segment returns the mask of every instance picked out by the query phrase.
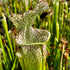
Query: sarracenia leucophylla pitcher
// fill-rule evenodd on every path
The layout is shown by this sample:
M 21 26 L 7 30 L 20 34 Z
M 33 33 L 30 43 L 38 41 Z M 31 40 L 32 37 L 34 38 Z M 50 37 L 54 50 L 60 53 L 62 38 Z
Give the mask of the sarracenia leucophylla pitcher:
M 46 13 L 45 16 L 47 15 L 49 8 L 47 2 L 40 1 L 42 2 L 39 2 L 34 10 L 30 10 L 26 12 L 22 15 L 18 14 L 13 14 L 9 16 L 10 21 L 12 21 L 13 25 L 14 23 L 15 28 L 17 31 L 16 35 L 14 35 L 14 34 L 11 30 L 9 34 L 12 39 L 14 37 L 15 42 L 17 46 L 21 46 L 20 47 L 16 53 L 16 54 L 18 57 L 20 64 L 22 68 L 22 70 L 45 70 L 46 54 L 47 56 L 46 51 L 47 53 L 46 48 L 47 47 L 46 44 L 50 37 L 50 32 L 46 31 L 48 30 L 37 29 L 32 27 L 33 22 L 34 23 L 37 16 L 38 15 L 40 15 L 42 19 L 42 14 Z

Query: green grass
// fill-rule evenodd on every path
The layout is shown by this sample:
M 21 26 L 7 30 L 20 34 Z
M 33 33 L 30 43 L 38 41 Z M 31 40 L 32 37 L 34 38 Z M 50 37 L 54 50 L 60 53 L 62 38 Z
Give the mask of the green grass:
M 68 66 L 68 65 L 66 66 L 65 64 L 65 60 L 67 60 L 63 57 L 64 53 L 65 50 L 66 52 L 66 48 L 68 48 L 69 50 L 70 46 L 70 3 L 65 1 L 63 2 L 62 2 L 59 0 L 53 0 L 53 2 L 51 1 L 47 1 L 50 7 L 55 12 L 50 16 L 49 14 L 47 18 L 46 16 L 46 19 L 41 20 L 40 17 L 41 16 L 37 16 L 36 20 L 33 26 L 37 28 L 43 29 L 47 30 L 51 32 L 51 36 L 50 40 L 47 45 L 48 45 L 47 50 L 48 50 L 48 54 L 46 64 L 47 64 L 46 66 L 46 70 L 50 70 L 48 69 L 53 68 L 53 70 L 61 70 L 66 67 L 67 68 Z M 19 70 L 21 68 L 21 64 L 19 64 L 18 60 L 15 54 L 16 50 L 15 44 L 14 40 L 11 40 L 8 33 L 8 27 L 6 18 L 4 14 L 3 15 L 4 11 L 8 16 L 12 13 L 14 13 L 18 14 L 18 13 L 22 14 L 30 9 L 33 9 L 36 5 L 38 1 L 39 0 L 8 0 L 5 4 L 3 1 L 2 6 L 0 4 L 0 14 L 3 16 L 0 16 L 1 17 L 3 17 L 3 19 L 1 19 L 3 28 L 4 29 L 4 33 L 6 36 L 7 37 L 3 36 L 0 32 L 0 48 L 2 49 L 2 53 L 0 55 L 1 56 L 0 59 L 1 63 L 0 61 L 0 70 L 17 70 L 17 69 Z M 66 39 L 69 42 L 68 45 L 66 45 L 59 40 L 62 38 Z M 3 42 L 3 38 L 5 37 L 5 39 L 6 43 Z M 64 52 L 62 47 L 64 44 L 65 46 L 64 50 Z M 10 28 L 11 27 L 11 23 L 9 21 L 8 23 L 10 24 Z M 7 0 L 2 0 L 5 1 Z M 51 5 L 52 2 L 52 7 Z M 6 11 L 3 10 L 5 9 Z M 70 59 L 70 56 L 68 56 L 69 57 Z M 65 43 L 65 40 L 64 41 Z

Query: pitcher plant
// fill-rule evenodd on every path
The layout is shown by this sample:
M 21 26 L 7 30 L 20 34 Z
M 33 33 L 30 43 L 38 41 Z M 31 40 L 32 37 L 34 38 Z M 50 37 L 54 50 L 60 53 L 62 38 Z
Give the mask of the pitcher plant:
M 46 48 L 47 47 L 46 44 L 50 37 L 50 32 L 49 32 L 46 30 L 33 28 L 32 25 L 35 21 L 36 18 L 39 14 L 42 18 L 42 14 L 44 13 L 48 13 L 49 8 L 47 2 L 44 2 L 42 1 L 38 3 L 35 9 L 31 10 L 30 10 L 26 12 L 22 15 L 18 14 L 12 14 L 9 18 L 12 22 L 14 24 L 15 28 L 17 31 L 16 35 L 12 32 L 14 31 L 10 31 L 10 37 L 14 38 L 12 37 L 14 37 L 16 45 L 20 47 L 16 53 L 17 56 L 21 66 L 22 70 L 45 70 L 46 57 L 47 53 Z M 47 14 L 43 15 L 46 16 L 46 15 Z

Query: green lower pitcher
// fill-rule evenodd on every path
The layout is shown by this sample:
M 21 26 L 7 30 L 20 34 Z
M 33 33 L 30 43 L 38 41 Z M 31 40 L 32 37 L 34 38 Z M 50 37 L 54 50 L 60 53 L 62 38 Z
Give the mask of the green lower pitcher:
M 35 40 L 38 42 L 34 43 L 27 44 L 21 47 L 16 54 L 18 57 L 20 64 L 22 68 L 22 70 L 45 70 L 45 66 L 47 53 L 46 49 L 47 45 L 46 47 L 46 42 L 47 42 L 50 36 L 50 33 L 47 31 L 46 30 L 34 29 L 35 35 L 33 32 L 33 35 L 37 38 Z M 38 35 L 40 32 L 40 36 Z M 37 33 L 37 37 L 35 36 Z M 38 34 L 38 32 L 39 32 L 39 33 Z M 41 41 L 43 42 L 40 42 Z

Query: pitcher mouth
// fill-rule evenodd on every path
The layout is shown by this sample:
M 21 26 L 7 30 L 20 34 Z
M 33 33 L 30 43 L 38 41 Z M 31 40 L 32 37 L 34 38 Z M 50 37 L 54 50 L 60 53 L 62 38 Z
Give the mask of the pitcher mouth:
M 24 46 L 29 45 L 42 45 L 47 44 L 47 43 L 49 40 L 51 35 L 49 31 L 48 33 L 49 35 L 46 41 L 42 42 L 33 43 L 25 44 L 24 45 Z
M 54 14 L 54 10 L 51 8 L 49 8 L 48 11 L 44 11 L 44 12 L 40 14 L 40 19 L 44 19 L 45 17 L 52 16 Z
M 45 18 L 48 14 L 47 12 L 43 12 L 40 16 L 41 19 Z
M 17 41 L 15 41 L 17 45 L 21 46 L 32 45 L 39 45 L 46 44 L 48 41 L 51 35 L 49 31 L 41 29 L 32 28 L 32 34 L 29 34 L 33 36 L 29 36 L 31 37 L 23 41 L 23 39 L 20 40 L 22 41 L 20 41 L 16 39 L 15 40 Z M 40 35 L 40 33 L 41 33 L 41 34 Z M 38 36 L 38 34 L 39 34 L 39 35 Z M 27 43 L 27 41 L 28 41 L 28 42 Z M 24 42 L 25 42 L 25 43 L 24 44 Z

